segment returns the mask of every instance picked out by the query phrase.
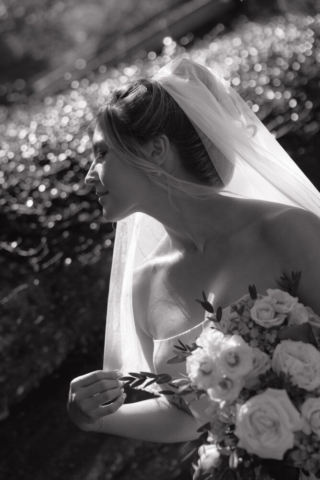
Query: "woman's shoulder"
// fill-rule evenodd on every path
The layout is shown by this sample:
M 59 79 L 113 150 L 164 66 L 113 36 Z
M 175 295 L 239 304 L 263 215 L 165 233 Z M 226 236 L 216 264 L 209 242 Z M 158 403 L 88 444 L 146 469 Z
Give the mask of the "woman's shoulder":
M 318 286 L 320 282 L 320 251 L 319 247 L 320 237 L 320 219 L 312 213 L 301 209 L 291 209 L 280 214 L 270 221 L 275 234 L 274 248 L 282 262 L 282 270 L 290 279 L 292 272 L 301 272 L 301 279 L 299 285 L 298 292 L 299 300 L 304 304 L 309 306 L 319 313 L 320 311 L 320 300 Z
M 278 203 L 255 200 L 245 200 L 243 212 L 246 212 L 249 219 L 249 225 L 254 225 L 262 236 L 270 240 L 274 239 L 276 241 L 289 233 L 292 235 L 298 235 L 301 237 L 310 234 L 318 233 L 320 228 L 320 218 L 311 212 L 303 209 Z M 242 216 L 246 219 L 246 214 Z
M 289 207 L 276 209 L 271 213 L 265 217 L 262 229 L 262 234 L 278 260 L 283 273 L 290 277 L 292 272 L 300 271 L 302 275 L 299 289 L 302 299 L 304 298 L 307 304 L 320 308 L 320 299 L 316 304 L 314 303 L 315 297 L 314 291 L 315 287 L 320 281 L 320 251 L 319 247 L 320 235 L 320 219 L 314 213 L 298 208 Z M 316 296 L 319 297 L 317 292 Z
M 275 247 L 280 248 L 284 247 L 290 250 L 291 248 L 298 249 L 307 245 L 311 245 L 316 240 L 318 243 L 320 232 L 320 219 L 313 213 L 300 208 L 293 207 L 275 204 L 275 206 L 266 211 L 261 222 L 261 232 Z
M 320 220 L 318 216 L 306 210 L 299 208 L 271 202 L 255 201 L 249 201 L 245 206 L 250 222 L 246 237 L 250 236 L 252 241 L 257 245 L 261 245 L 261 249 L 265 248 L 274 255 L 272 256 L 278 259 L 283 266 L 288 265 L 300 265 L 304 267 L 314 259 L 320 259 L 319 238 L 320 240 Z

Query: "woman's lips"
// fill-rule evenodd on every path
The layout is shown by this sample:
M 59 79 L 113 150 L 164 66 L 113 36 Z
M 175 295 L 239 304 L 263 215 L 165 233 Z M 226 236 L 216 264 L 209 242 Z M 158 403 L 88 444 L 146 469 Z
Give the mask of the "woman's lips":
M 96 192 L 97 195 L 99 199 L 103 196 L 109 193 L 110 192 L 106 191 L 104 192 Z

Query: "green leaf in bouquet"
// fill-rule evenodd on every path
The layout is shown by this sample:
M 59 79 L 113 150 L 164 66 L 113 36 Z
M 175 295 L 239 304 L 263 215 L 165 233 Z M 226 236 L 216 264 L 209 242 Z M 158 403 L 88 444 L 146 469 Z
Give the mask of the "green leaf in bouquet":
M 277 282 L 280 287 L 294 297 L 297 296 L 297 291 L 300 283 L 301 277 L 301 271 L 296 271 L 298 272 L 292 272 L 291 277 L 292 278 L 288 277 L 284 272 L 282 275 L 282 277 L 280 277 L 280 281 Z
M 172 377 L 170 375 L 166 374 L 159 374 L 157 380 L 156 378 L 156 382 L 158 385 L 170 382 L 172 379 Z
M 167 384 L 170 386 L 170 387 L 175 389 L 178 390 L 178 387 L 174 385 L 170 382 L 170 383 Z
M 140 374 L 146 377 L 155 379 L 157 378 L 157 374 L 156 374 L 149 372 L 140 372 Z
M 198 427 L 197 432 L 203 432 L 210 431 L 211 429 L 211 423 L 210 422 L 203 424 L 199 429 Z
M 198 345 L 195 343 L 191 344 L 191 346 L 187 345 L 186 345 L 188 352 L 192 353 L 194 350 L 198 348 Z
M 121 381 L 132 381 L 136 379 L 134 377 L 124 376 L 118 379 Z
M 134 377 L 138 379 L 142 379 L 146 377 L 140 373 L 137 373 L 129 372 L 129 376 L 130 374 L 133 378 Z
M 252 300 L 256 300 L 257 298 L 257 291 L 255 285 L 249 285 L 249 293 Z
M 174 356 L 168 359 L 167 364 L 172 364 L 181 363 L 186 361 L 186 355 L 176 355 L 178 356 Z
M 145 378 L 141 378 L 143 379 L 138 379 L 133 382 L 133 384 L 132 382 L 130 386 L 133 388 L 137 387 L 141 385 L 145 382 Z
M 216 316 L 216 321 L 220 323 L 222 319 L 222 312 L 223 314 L 222 308 L 220 305 L 217 309 Z
M 172 380 L 171 384 L 173 384 L 173 386 L 177 388 L 178 387 L 191 384 L 190 383 L 190 379 L 188 378 L 180 378 Z
M 175 345 L 174 348 L 178 350 L 186 352 L 187 350 L 187 346 L 184 344 L 183 343 L 179 338 L 178 340 L 181 346 Z
M 179 391 L 178 395 L 184 396 L 190 394 L 194 393 L 194 390 L 191 388 L 187 386 L 188 387 L 182 387 Z
M 175 344 L 174 349 L 175 349 L 182 352 L 188 351 L 183 348 L 176 345 Z
M 190 390 L 190 393 L 194 391 L 191 387 L 191 383 L 189 382 L 188 384 L 180 386 L 179 389 L 179 394 L 187 390 Z
M 156 382 L 156 378 L 155 378 L 151 380 L 145 384 L 145 387 L 147 387 L 155 383 Z
M 198 300 L 197 298 L 196 302 L 202 305 L 203 308 L 208 312 L 212 314 L 214 313 L 214 309 L 210 302 L 207 299 L 206 295 L 204 291 L 202 291 L 203 300 Z

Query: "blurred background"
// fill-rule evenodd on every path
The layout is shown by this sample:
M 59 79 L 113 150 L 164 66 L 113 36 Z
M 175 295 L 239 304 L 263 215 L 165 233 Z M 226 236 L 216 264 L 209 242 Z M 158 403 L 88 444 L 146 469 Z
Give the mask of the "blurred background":
M 101 208 L 94 195 L 83 181 L 92 159 L 89 129 L 97 112 L 115 86 L 155 73 L 172 58 L 184 54 L 196 61 L 213 67 L 218 63 L 226 77 L 316 186 L 320 188 L 320 0 L 163 0 L 40 0 L 0 0 L 0 420 L 0 480 L 34 479 L 102 480 L 113 479 L 190 479 L 190 461 L 179 462 L 188 450 L 182 445 L 160 445 L 83 432 L 72 425 L 67 417 L 66 406 L 69 384 L 74 377 L 102 368 L 103 339 L 114 233 L 113 227 L 101 218 Z M 128 401 L 140 399 L 135 393 L 129 392 Z

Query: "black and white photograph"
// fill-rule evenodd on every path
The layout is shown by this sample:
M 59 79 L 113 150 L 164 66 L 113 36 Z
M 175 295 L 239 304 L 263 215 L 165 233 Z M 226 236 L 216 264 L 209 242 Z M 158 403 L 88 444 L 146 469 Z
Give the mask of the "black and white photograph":
M 320 480 L 320 0 L 0 0 L 0 480 Z

